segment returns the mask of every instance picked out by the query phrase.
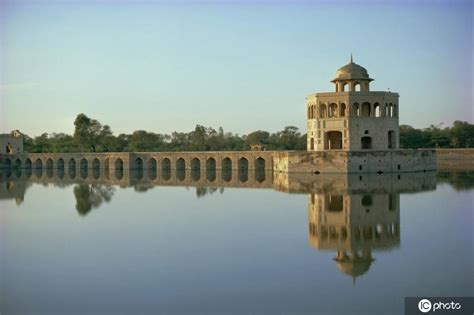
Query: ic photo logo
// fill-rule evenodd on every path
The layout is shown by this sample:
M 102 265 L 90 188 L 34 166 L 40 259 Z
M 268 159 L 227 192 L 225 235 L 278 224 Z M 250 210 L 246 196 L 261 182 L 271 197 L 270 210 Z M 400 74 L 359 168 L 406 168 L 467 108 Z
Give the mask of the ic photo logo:
M 421 299 L 418 303 L 418 308 L 422 313 L 426 313 L 430 311 L 432 307 L 431 301 L 427 299 Z

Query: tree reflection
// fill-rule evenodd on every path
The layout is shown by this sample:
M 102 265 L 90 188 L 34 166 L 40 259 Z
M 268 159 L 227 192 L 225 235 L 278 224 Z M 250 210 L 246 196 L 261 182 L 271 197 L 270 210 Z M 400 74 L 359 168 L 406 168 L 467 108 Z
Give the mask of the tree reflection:
M 74 195 L 76 199 L 76 209 L 78 213 L 82 216 L 86 215 L 94 208 L 98 208 L 104 201 L 108 202 L 111 200 L 115 190 L 113 187 L 93 184 L 92 185 L 84 184 L 79 184 L 74 187 Z

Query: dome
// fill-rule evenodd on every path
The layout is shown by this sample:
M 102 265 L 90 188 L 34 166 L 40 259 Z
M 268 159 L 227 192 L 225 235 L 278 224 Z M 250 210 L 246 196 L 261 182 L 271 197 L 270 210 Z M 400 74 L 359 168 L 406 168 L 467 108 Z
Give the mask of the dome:
M 371 81 L 374 80 L 370 78 L 366 69 L 363 67 L 353 62 L 352 55 L 349 63 L 338 69 L 336 74 L 336 78 L 331 81 L 332 82 L 338 81 L 341 80 L 367 80 Z

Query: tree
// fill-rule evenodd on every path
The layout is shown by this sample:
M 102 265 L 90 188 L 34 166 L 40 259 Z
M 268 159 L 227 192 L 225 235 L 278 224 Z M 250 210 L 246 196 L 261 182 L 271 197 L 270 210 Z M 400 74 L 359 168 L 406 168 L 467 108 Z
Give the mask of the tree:
M 93 152 L 97 152 L 97 147 L 100 141 L 102 135 L 103 129 L 101 124 L 96 120 L 92 119 L 81 113 L 76 118 L 74 122 L 75 127 L 74 138 L 80 147 L 82 152 L 91 150 Z

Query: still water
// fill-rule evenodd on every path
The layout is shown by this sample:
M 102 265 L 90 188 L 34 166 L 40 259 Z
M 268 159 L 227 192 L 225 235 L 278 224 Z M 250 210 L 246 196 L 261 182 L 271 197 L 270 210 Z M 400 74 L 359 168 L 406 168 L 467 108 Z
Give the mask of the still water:
M 234 172 L 206 174 L 184 172 L 124 174 L 60 174 L 39 171 L 31 173 L 14 172 L 0 175 L 0 314 L 7 314 L 294 314 L 403 314 L 405 296 L 473 296 L 473 216 L 474 172 L 451 172 L 349 176 L 302 176 L 266 173 L 259 174 Z

